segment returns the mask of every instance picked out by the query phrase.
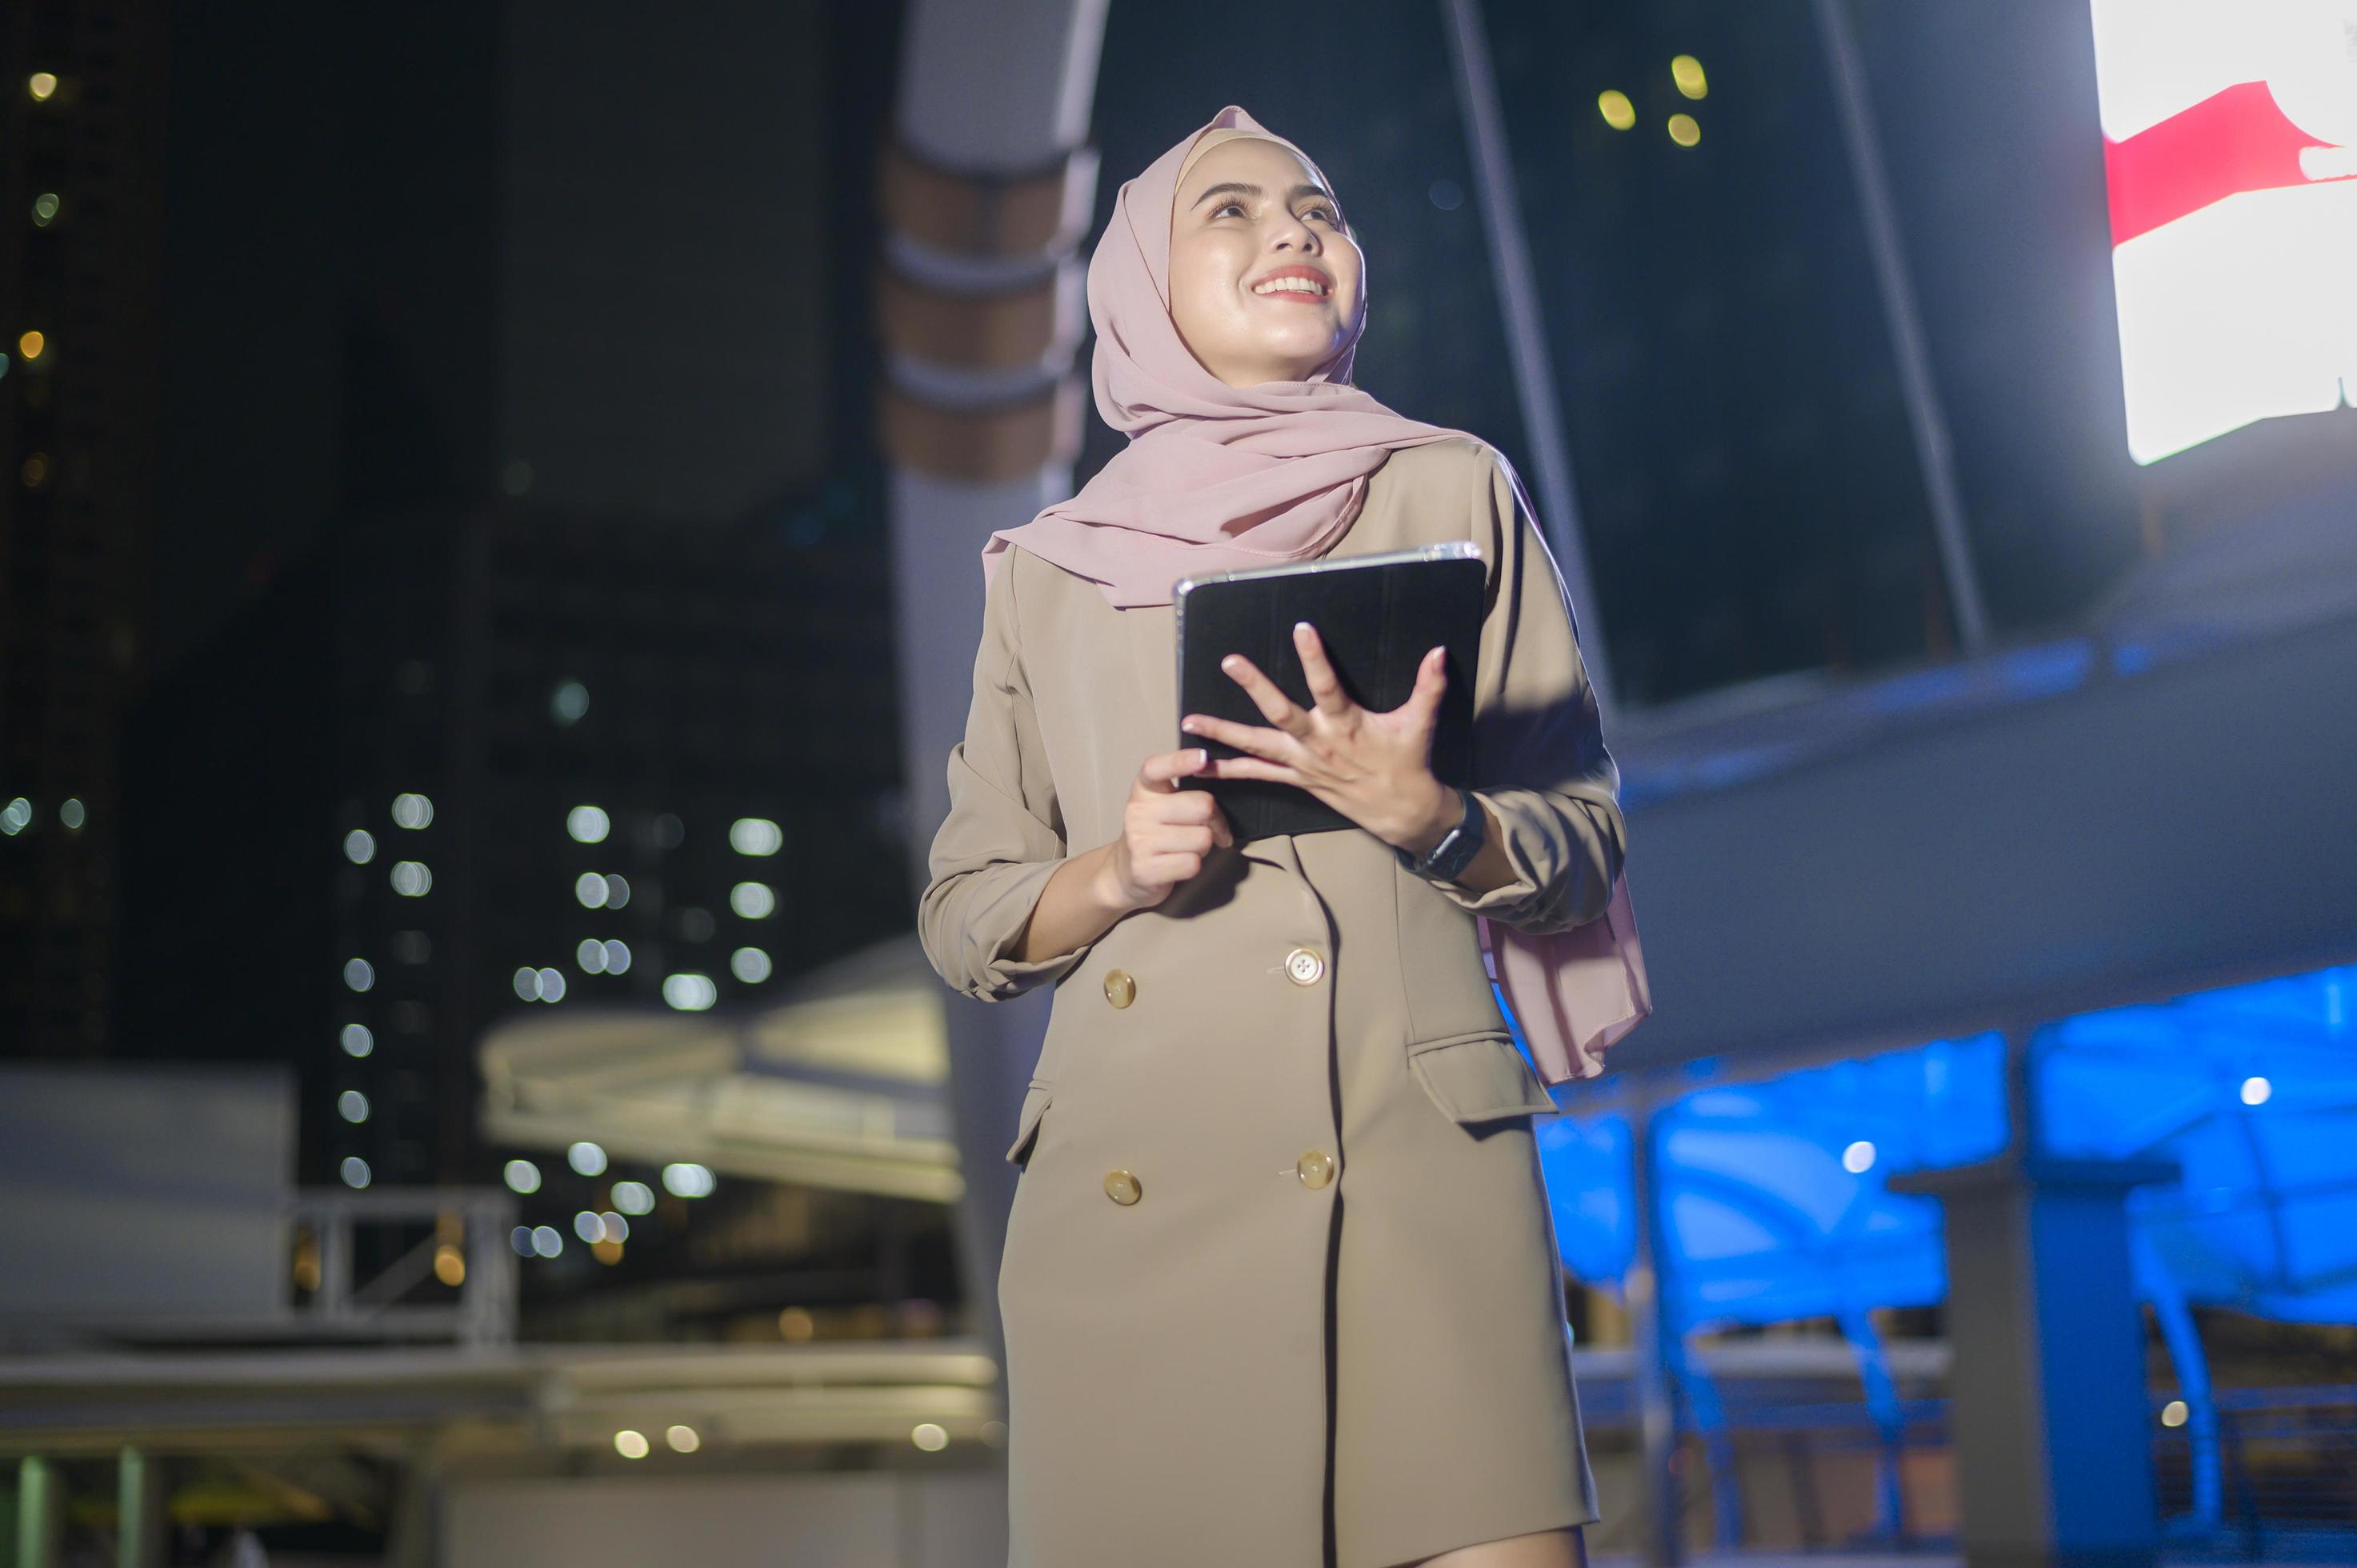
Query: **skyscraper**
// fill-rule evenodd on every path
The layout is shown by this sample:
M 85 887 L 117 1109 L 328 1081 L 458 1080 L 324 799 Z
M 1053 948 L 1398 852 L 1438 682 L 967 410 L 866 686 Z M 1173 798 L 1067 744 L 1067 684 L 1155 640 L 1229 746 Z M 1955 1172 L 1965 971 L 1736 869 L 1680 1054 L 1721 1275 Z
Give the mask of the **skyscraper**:
M 118 716 L 144 669 L 145 566 L 153 525 L 158 416 L 155 390 L 161 166 L 161 5 L 142 0 L 107 5 L 27 0 L 0 17 L 0 1022 L 5 1049 L 39 1056 L 92 1056 L 105 1046 L 119 823 Z

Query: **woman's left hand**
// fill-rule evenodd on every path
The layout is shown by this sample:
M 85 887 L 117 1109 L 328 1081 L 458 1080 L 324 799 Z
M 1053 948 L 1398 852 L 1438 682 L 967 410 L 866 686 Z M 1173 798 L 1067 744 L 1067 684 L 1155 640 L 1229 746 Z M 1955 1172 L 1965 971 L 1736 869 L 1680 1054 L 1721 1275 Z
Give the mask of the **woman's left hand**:
M 1298 786 L 1393 845 L 1421 853 L 1440 838 L 1462 812 L 1462 802 L 1430 771 L 1431 746 L 1446 679 L 1444 650 L 1430 650 L 1419 668 L 1414 688 L 1402 705 L 1386 713 L 1363 709 L 1345 693 L 1313 628 L 1304 621 L 1294 628 L 1295 640 L 1315 706 L 1304 711 L 1245 657 L 1230 654 L 1222 667 L 1244 688 L 1274 727 L 1257 727 L 1201 714 L 1186 714 L 1181 730 L 1222 741 L 1249 755 L 1211 760 L 1198 776 L 1266 779 Z

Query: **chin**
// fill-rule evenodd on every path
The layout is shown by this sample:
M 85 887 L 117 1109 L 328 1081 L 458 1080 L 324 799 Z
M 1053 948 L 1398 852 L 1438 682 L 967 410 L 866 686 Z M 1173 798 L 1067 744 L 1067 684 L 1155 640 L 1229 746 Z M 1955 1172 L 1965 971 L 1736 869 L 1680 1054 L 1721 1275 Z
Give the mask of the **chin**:
M 1296 360 L 1315 363 L 1329 355 L 1340 338 L 1339 325 L 1333 322 L 1302 323 L 1305 328 L 1314 326 L 1315 329 L 1262 338 L 1254 346 L 1260 356 L 1269 361 Z

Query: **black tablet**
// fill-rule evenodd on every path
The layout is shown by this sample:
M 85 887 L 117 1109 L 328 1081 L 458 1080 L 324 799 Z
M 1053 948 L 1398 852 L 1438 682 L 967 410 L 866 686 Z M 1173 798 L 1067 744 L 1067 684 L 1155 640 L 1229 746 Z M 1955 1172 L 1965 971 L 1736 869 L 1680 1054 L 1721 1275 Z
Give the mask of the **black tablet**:
M 1469 541 L 1449 541 L 1401 551 L 1318 559 L 1295 564 L 1189 576 L 1174 585 L 1179 710 L 1265 728 L 1269 722 L 1242 686 L 1219 667 L 1231 652 L 1248 658 L 1298 705 L 1314 705 L 1290 628 L 1304 619 L 1317 629 L 1343 689 L 1361 706 L 1379 711 L 1394 709 L 1410 695 L 1420 659 L 1435 645 L 1445 647 L 1447 682 L 1433 742 L 1432 770 L 1443 783 L 1471 788 L 1473 691 L 1487 573 L 1479 551 Z M 1351 827 L 1357 824 L 1300 787 L 1258 779 L 1211 778 L 1181 786 L 1206 789 L 1217 799 L 1240 840 Z M 1216 739 L 1180 733 L 1178 746 L 1204 746 L 1213 758 L 1245 755 Z

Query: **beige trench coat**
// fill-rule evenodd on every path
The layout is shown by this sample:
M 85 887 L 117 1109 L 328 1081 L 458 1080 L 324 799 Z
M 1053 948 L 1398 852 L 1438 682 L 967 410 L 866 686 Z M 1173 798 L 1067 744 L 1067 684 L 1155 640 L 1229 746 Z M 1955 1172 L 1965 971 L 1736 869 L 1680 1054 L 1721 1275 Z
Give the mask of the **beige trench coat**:
M 1143 758 L 1180 746 L 1171 607 L 1112 608 L 1095 585 L 1016 546 L 990 584 L 967 732 L 948 760 L 951 809 L 932 845 L 919 929 L 928 957 L 952 987 L 988 1001 L 1053 983 L 1050 1021 L 1007 1158 L 1021 1165 L 998 1283 L 1007 1351 L 1011 1568 L 1200 1568 L 1203 1563 L 1382 1568 L 1469 1543 L 1597 1518 L 1570 1369 L 1562 1276 L 1531 1122 L 1554 1104 L 1513 1043 L 1479 953 L 1474 912 L 1527 930 L 1562 930 L 1602 913 L 1625 851 L 1618 784 L 1552 561 L 1492 447 L 1454 439 L 1395 451 L 1377 472 L 1337 556 L 1469 537 L 1491 570 L 1476 680 L 1476 788 L 1503 824 L 1515 881 L 1482 895 L 1418 877 L 1363 829 L 1268 838 L 1213 852 L 1200 875 L 1077 951 L 1030 964 L 1011 957 L 1043 886 L 1064 857 L 1111 842 Z

